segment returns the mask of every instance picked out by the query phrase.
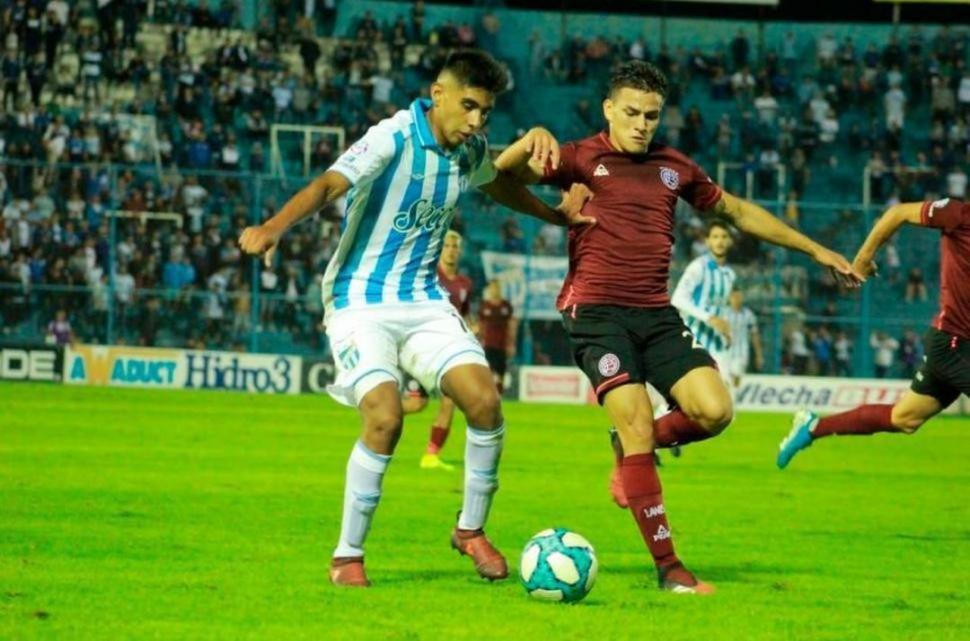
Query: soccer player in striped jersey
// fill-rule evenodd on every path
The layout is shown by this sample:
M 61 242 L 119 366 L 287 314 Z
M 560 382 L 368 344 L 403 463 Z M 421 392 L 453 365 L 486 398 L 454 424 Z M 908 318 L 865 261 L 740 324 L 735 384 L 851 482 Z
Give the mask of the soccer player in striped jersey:
M 935 201 L 901 203 L 891 207 L 881 216 L 858 251 L 853 263 L 856 270 L 865 275 L 876 273 L 875 256 L 879 249 L 905 224 L 934 229 L 940 231 L 940 309 L 923 337 L 924 359 L 912 380 L 910 388 L 895 404 L 867 404 L 848 411 L 820 418 L 813 412 L 803 409 L 794 415 L 790 432 L 780 443 L 776 463 L 780 469 L 786 468 L 795 455 L 821 438 L 837 435 L 868 435 L 881 432 L 913 434 L 926 422 L 952 404 L 961 394 L 970 395 L 970 204 L 947 198 Z
M 727 366 L 733 388 L 738 389 L 742 377 L 747 371 L 753 349 L 756 370 L 760 371 L 763 367 L 763 353 L 757 319 L 753 311 L 744 305 L 742 289 L 736 288 L 731 291 L 729 298 L 729 306 L 723 315 L 730 326 L 731 342 L 728 349 Z
M 728 298 L 736 279 L 735 271 L 727 263 L 727 256 L 733 242 L 728 224 L 714 219 L 708 225 L 705 243 L 709 252 L 696 258 L 689 263 L 677 284 L 671 298 L 671 303 L 678 311 L 697 342 L 702 347 L 713 357 L 724 380 L 729 382 L 728 361 L 728 348 L 731 342 L 731 328 L 724 315 L 729 307 Z
M 479 576 L 493 580 L 507 577 L 507 561 L 485 536 L 484 527 L 498 483 L 498 468 L 505 428 L 500 402 L 481 346 L 459 317 L 438 282 L 437 267 L 444 237 L 452 220 L 460 192 L 478 187 L 499 203 L 557 225 L 592 223 L 580 212 L 590 193 L 582 186 L 570 188 L 557 210 L 549 207 L 508 174 L 495 170 L 481 129 L 508 80 L 505 71 L 491 56 L 479 50 L 452 52 L 430 90 L 430 96 L 378 123 L 338 158 L 330 168 L 290 199 L 276 215 L 261 225 L 245 229 L 239 243 L 248 254 L 263 254 L 268 264 L 284 231 L 347 192 L 348 202 L 339 243 L 324 275 L 322 286 L 326 330 L 336 365 L 337 378 L 327 391 L 339 402 L 359 408 L 363 430 L 348 459 L 340 538 L 331 562 L 330 579 L 335 585 L 369 586 L 364 567 L 364 542 L 381 496 L 381 484 L 402 429 L 401 385 L 406 371 L 427 389 L 438 390 L 452 398 L 468 420 L 463 504 L 451 536 L 451 547 L 472 558 Z M 558 147 L 548 131 L 538 128 L 529 131 L 528 145 L 539 161 L 559 164 Z

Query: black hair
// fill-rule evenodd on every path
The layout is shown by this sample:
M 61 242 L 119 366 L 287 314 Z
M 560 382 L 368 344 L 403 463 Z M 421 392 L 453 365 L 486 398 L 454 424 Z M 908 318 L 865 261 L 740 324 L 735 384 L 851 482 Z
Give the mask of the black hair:
M 617 67 L 611 76 L 607 95 L 611 97 L 622 88 L 630 88 L 647 92 L 657 92 L 661 97 L 666 98 L 668 90 L 668 82 L 666 77 L 660 69 L 650 63 L 638 60 L 632 60 Z
M 451 51 L 442 68 L 442 72 L 446 71 L 450 73 L 464 86 L 484 89 L 495 95 L 504 92 L 508 84 L 508 76 L 503 66 L 488 53 L 477 49 L 461 49 Z
M 723 229 L 730 236 L 732 233 L 730 224 L 726 221 L 721 219 L 713 219 L 707 223 L 706 232 L 706 236 L 710 236 L 713 230 L 717 228 Z

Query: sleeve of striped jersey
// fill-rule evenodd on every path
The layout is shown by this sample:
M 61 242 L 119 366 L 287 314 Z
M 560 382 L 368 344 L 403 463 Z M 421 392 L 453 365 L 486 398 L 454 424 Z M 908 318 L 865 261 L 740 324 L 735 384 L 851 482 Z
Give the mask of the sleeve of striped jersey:
M 468 176 L 470 187 L 477 187 L 491 183 L 495 179 L 497 172 L 490 155 L 487 142 L 484 136 L 476 136 L 476 142 L 472 148 L 476 157 L 472 159 L 472 168 Z
M 394 155 L 395 151 L 394 132 L 392 128 L 380 123 L 369 128 L 365 135 L 342 154 L 329 169 L 343 175 L 353 185 L 364 185 L 372 181 L 386 169 Z
M 962 227 L 970 227 L 970 206 L 958 200 L 950 198 L 924 202 L 921 211 L 921 222 L 923 226 L 937 228 L 946 232 L 950 232 Z
M 748 329 L 749 333 L 757 333 L 759 330 L 758 324 L 757 317 L 750 309 L 747 309 L 747 314 L 746 314 L 748 322 Z
M 696 288 L 703 285 L 703 267 L 700 261 L 691 261 L 678 282 L 671 299 L 671 303 L 679 311 L 703 322 L 707 322 L 714 314 L 713 308 L 703 303 L 694 303 L 693 294 Z
M 689 170 L 688 181 L 679 195 L 697 210 L 705 211 L 713 207 L 721 198 L 722 190 L 706 173 L 702 168 L 692 161 L 688 160 Z

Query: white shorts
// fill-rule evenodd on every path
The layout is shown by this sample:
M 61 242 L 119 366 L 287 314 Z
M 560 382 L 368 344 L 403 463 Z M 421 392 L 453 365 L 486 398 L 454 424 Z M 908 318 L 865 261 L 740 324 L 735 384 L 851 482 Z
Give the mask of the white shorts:
M 718 371 L 721 377 L 727 383 L 729 390 L 732 385 L 731 378 L 732 372 L 729 351 L 727 350 L 716 350 L 712 349 L 708 352 L 717 365 Z
M 336 367 L 336 379 L 326 390 L 339 403 L 356 407 L 364 396 L 378 385 L 387 382 L 394 382 L 401 388 L 407 372 L 429 392 L 439 389 L 441 379 L 447 371 L 459 365 L 476 364 L 488 367 L 482 348 L 453 307 L 446 302 L 432 302 L 340 310 L 326 318 L 326 330 Z
M 741 378 L 746 373 L 749 364 L 747 358 L 730 358 L 728 364 L 729 373 L 733 376 Z

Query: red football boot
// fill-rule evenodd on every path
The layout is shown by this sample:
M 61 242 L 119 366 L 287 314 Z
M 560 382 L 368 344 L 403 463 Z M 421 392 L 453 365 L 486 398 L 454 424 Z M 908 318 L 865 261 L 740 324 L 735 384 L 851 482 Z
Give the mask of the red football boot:
M 369 587 L 371 584 L 366 575 L 364 568 L 364 562 L 363 557 L 334 557 L 331 562 L 331 566 L 329 572 L 331 583 L 338 586 L 355 587 Z
M 451 547 L 464 556 L 470 556 L 475 564 L 475 569 L 480 576 L 491 581 L 503 579 L 508 576 L 508 566 L 505 558 L 489 540 L 481 529 L 475 530 L 464 530 L 456 527 L 453 531 L 451 537 Z

